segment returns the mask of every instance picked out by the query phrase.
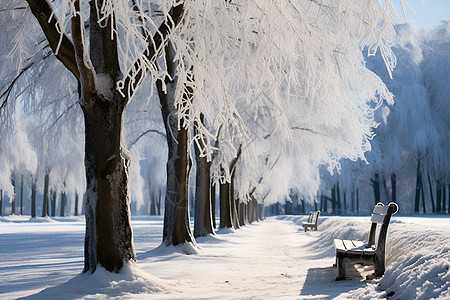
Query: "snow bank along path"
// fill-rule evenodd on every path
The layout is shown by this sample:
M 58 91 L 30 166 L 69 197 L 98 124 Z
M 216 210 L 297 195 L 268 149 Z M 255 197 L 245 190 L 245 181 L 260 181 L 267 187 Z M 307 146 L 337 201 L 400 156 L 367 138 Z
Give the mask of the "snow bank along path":
M 282 216 L 243 227 L 238 231 L 221 230 L 216 237 L 208 237 L 199 240 L 200 251 L 193 255 L 180 254 L 180 248 L 159 248 L 163 220 L 156 217 L 132 218 L 138 262 L 137 266 L 130 265 L 120 274 L 111 274 L 100 269 L 94 276 L 78 275 L 82 267 L 83 222 L 79 219 L 67 220 L 42 220 L 38 223 L 25 220 L 9 222 L 4 218 L 0 220 L 0 299 L 13 299 L 31 294 L 31 299 L 147 299 L 365 299 L 384 298 L 388 292 L 394 295 L 392 299 L 429 299 L 433 298 L 450 299 L 450 253 L 449 249 L 450 233 L 450 219 L 434 220 L 446 226 L 436 227 L 417 224 L 417 220 L 395 217 L 389 229 L 387 245 L 387 272 L 381 280 L 365 281 L 363 276 L 372 272 L 370 268 L 362 267 L 350 273 L 351 280 L 335 282 L 336 268 L 332 267 L 334 260 L 333 238 L 365 239 L 369 229 L 369 217 L 320 217 L 318 231 L 304 233 L 301 223 L 307 219 L 303 216 Z M 431 224 L 432 220 L 418 218 Z

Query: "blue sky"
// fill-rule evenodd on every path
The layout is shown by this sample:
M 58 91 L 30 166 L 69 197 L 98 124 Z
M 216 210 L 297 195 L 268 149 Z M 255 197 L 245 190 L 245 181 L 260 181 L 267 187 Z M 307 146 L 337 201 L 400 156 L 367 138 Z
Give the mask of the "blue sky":
M 410 21 L 414 23 L 418 28 L 428 29 L 437 24 L 441 18 L 450 18 L 450 0 L 426 0 L 426 4 L 417 0 L 408 0 L 409 5 L 415 12 L 414 16 Z M 398 23 L 404 23 L 403 17 Z M 397 11 L 401 14 L 401 8 Z

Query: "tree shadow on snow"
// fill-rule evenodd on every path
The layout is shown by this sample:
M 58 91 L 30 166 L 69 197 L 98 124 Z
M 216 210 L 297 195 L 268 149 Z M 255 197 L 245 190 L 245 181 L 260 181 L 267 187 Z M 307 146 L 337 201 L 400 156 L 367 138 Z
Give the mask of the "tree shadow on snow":
M 359 272 L 355 266 L 349 265 L 347 268 L 347 276 L 350 280 L 336 281 L 335 280 L 337 273 L 337 268 L 332 266 L 323 268 L 312 268 L 308 269 L 308 273 L 300 294 L 301 298 L 305 297 L 305 299 L 313 297 L 316 299 L 332 299 L 350 291 L 358 289 L 365 286 L 363 275 Z

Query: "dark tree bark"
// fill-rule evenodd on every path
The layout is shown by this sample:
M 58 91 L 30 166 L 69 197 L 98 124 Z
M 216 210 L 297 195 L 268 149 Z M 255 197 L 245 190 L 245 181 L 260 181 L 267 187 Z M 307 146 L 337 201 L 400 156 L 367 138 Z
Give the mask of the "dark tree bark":
M 167 178 L 163 235 L 163 243 L 166 245 L 177 245 L 187 242 L 196 244 L 191 232 L 189 216 L 189 198 L 188 183 L 191 164 L 189 156 L 188 141 L 188 132 L 182 123 L 179 129 L 177 111 L 174 104 L 177 81 L 175 72 L 176 66 L 174 49 L 169 42 L 165 48 L 167 65 L 167 71 L 171 78 L 166 77 L 165 82 L 166 90 L 163 89 L 163 83 L 158 80 L 156 84 L 161 105 L 162 115 L 164 121 L 168 146 Z M 191 95 L 184 94 L 184 97 L 191 98 Z
M 195 201 L 194 233 L 195 238 L 214 233 L 212 218 L 211 192 L 210 175 L 210 171 L 211 163 L 207 161 L 207 156 L 200 157 L 200 151 L 197 144 L 194 145 L 197 169 L 196 167 L 196 178 Z
M 220 183 L 220 222 L 219 227 L 222 228 L 232 228 L 233 226 L 232 219 L 232 215 L 230 198 L 229 193 L 230 193 L 229 182 L 224 182 L 226 183 Z
M 395 203 L 397 202 L 397 184 L 396 175 L 394 172 L 391 176 L 391 181 L 392 195 L 392 199 L 391 201 Z
M 371 181 L 371 182 L 374 194 L 375 205 L 379 202 L 381 202 L 380 191 L 380 181 L 379 174 L 375 172 L 373 180 L 372 178 Z
M 210 184 L 211 198 L 211 211 L 212 215 L 213 227 L 214 229 L 217 228 L 216 219 L 216 186 L 211 180 Z
M 14 215 L 15 213 L 16 200 L 17 190 L 15 179 L 15 174 L 12 174 L 11 178 L 11 182 L 13 186 L 14 193 L 11 200 L 11 214 Z
M 341 200 L 340 185 L 338 181 L 336 184 L 336 195 L 337 205 L 338 213 L 341 214 L 342 214 L 342 205 Z
M 44 187 L 43 202 L 42 213 L 42 217 L 44 217 L 48 216 L 49 200 L 49 170 L 46 170 L 44 180 Z
M 334 184 L 331 191 L 332 210 L 332 213 L 335 214 L 336 214 L 337 203 L 336 198 L 336 185 Z
M 75 191 L 75 200 L 74 207 L 75 205 L 74 212 L 74 216 L 78 216 L 79 214 L 79 196 L 77 191 Z
M 440 180 L 436 180 L 436 212 L 439 213 L 441 212 L 442 202 L 442 185 Z
M 159 197 L 159 193 L 157 194 L 156 192 L 149 188 L 149 192 L 150 206 L 150 214 L 151 216 L 155 216 L 156 214 L 156 207 L 157 197 Z
M 446 186 L 443 182 L 442 187 L 442 206 L 441 211 L 445 213 L 446 209 Z
M 37 181 L 36 178 L 32 177 L 31 180 L 31 216 L 32 218 L 36 218 L 36 188 L 37 190 L 36 181 Z
M 251 196 L 250 208 L 249 213 L 249 223 L 252 223 L 257 221 L 258 219 L 258 203 L 254 196 Z
M 21 175 L 21 179 L 20 192 L 20 215 L 23 215 L 23 175 Z
M 357 187 L 356 192 L 356 211 L 358 215 L 359 212 L 359 190 Z
M 0 189 L 0 216 L 3 216 L 3 191 L 4 190 Z
M 67 194 L 65 192 L 61 192 L 60 199 L 60 215 L 61 217 L 65 216 L 66 207 L 67 201 Z
M 238 211 L 239 201 L 236 197 L 234 187 L 234 177 L 235 179 L 234 173 L 235 175 L 234 170 L 232 172 L 230 185 L 229 186 L 230 190 L 229 194 L 231 207 L 231 214 L 233 227 L 236 229 L 239 229 L 239 218 Z
M 414 211 L 415 213 L 419 213 L 420 200 L 421 186 L 421 180 L 422 182 L 421 175 L 421 162 L 419 158 L 417 161 L 416 181 L 415 198 L 414 207 Z
M 242 202 L 238 205 L 240 206 L 239 213 L 239 225 L 241 226 L 245 226 L 247 223 L 248 225 L 248 213 L 247 208 L 248 210 L 248 204 L 243 202 Z
M 423 180 L 421 178 L 420 184 L 420 188 L 421 192 L 422 202 L 423 214 L 426 214 L 426 211 L 425 196 L 423 184 Z
M 427 175 L 429 187 L 430 194 L 430 198 L 432 207 L 432 212 L 435 213 L 436 211 L 434 199 L 432 184 L 429 172 L 427 169 Z
M 78 83 L 79 103 L 84 115 L 85 133 L 85 144 L 86 196 L 84 207 L 86 218 L 85 255 L 84 272 L 94 272 L 99 265 L 111 272 L 119 272 L 126 261 L 135 261 L 130 220 L 130 201 L 128 185 L 130 160 L 128 151 L 123 143 L 123 115 L 130 96 L 129 92 L 135 89 L 145 75 L 142 70 L 132 76 L 125 76 L 121 73 L 117 48 L 117 31 L 113 15 L 99 22 L 102 15 L 97 12 L 97 7 L 102 7 L 104 0 L 90 1 L 89 32 L 89 55 L 87 55 L 85 25 L 81 19 L 80 4 L 79 0 L 73 0 L 74 15 L 71 19 L 71 36 L 61 35 L 56 27 L 57 21 L 52 6 L 47 0 L 27 0 L 33 14 L 38 21 L 55 55 L 75 77 Z M 150 43 L 147 53 L 149 59 L 154 57 L 157 49 L 163 44 L 171 28 L 181 20 L 182 12 L 182 4 L 173 9 L 174 20 L 164 21 Z M 125 78 L 122 93 L 116 89 L 116 81 Z M 48 186 L 44 203 L 44 216 L 48 207 Z
M 55 190 L 51 190 L 50 194 L 51 196 L 50 200 L 51 212 L 51 217 L 55 217 L 56 215 L 56 202 L 57 192 Z

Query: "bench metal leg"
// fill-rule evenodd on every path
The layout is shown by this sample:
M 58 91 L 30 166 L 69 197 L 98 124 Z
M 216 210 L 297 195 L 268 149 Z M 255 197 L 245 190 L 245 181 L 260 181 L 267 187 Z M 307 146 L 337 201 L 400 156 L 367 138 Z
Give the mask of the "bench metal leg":
M 346 267 L 347 259 L 343 258 L 340 258 L 337 253 L 336 255 L 337 273 L 336 281 L 343 280 L 347 279 L 346 278 Z
M 375 277 L 379 277 L 383 275 L 384 275 L 385 271 L 385 264 L 384 257 L 382 258 L 378 258 L 380 257 L 375 256 L 374 261 L 374 275 Z

